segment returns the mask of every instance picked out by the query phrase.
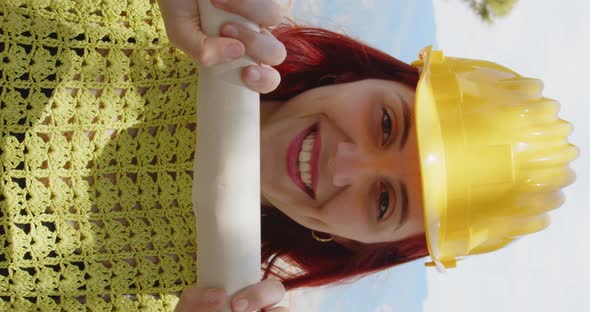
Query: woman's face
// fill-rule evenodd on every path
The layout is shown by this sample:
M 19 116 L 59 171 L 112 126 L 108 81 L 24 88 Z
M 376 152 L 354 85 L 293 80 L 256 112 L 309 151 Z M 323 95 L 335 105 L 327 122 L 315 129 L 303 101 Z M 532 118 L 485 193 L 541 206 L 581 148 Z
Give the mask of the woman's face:
M 263 103 L 263 109 L 270 107 L 274 109 L 268 117 L 263 119 L 261 131 L 261 184 L 263 197 L 271 204 L 300 224 L 312 230 L 330 233 L 335 236 L 365 243 L 397 241 L 424 232 L 420 175 L 414 116 L 414 90 L 396 82 L 370 79 L 350 83 L 333 85 L 310 90 L 283 103 Z

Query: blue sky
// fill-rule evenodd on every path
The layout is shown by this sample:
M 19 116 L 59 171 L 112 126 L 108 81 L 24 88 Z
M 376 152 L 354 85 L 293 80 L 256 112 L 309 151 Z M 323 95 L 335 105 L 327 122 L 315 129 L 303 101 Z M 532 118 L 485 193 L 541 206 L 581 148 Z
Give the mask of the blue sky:
M 433 270 L 427 270 L 418 262 L 371 276 L 348 286 L 309 290 L 291 294 L 289 298 L 293 312 L 335 311 L 342 312 L 417 312 L 578 311 L 590 311 L 590 299 L 585 286 L 590 280 L 590 225 L 590 159 L 584 155 L 590 148 L 590 124 L 587 119 L 590 114 L 590 97 L 587 73 L 590 67 L 590 0 L 568 0 L 566 5 L 559 1 L 549 0 L 520 1 L 510 16 L 491 25 L 483 24 L 467 10 L 461 0 L 296 0 L 292 11 L 297 20 L 319 25 L 349 34 L 373 45 L 405 61 L 412 61 L 421 47 L 434 43 L 448 55 L 491 60 L 509 67 L 526 76 L 541 78 L 545 84 L 544 95 L 558 100 L 561 104 L 561 117 L 573 123 L 575 130 L 570 140 L 580 147 L 583 155 L 572 165 L 578 177 L 576 183 L 565 190 L 567 202 L 552 214 L 553 221 L 550 227 L 540 233 L 529 236 L 503 250 L 463 261 L 457 269 L 441 274 Z
M 405 61 L 410 62 L 414 60 L 421 47 L 436 43 L 432 0 L 299 0 L 295 0 L 292 15 L 296 17 L 297 21 L 315 25 L 320 25 L 344 33 L 368 43 Z

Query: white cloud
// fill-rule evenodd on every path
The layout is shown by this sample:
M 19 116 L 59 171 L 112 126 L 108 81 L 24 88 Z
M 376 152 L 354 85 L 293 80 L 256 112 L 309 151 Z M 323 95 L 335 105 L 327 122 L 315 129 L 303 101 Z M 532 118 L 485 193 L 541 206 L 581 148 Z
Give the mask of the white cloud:
M 361 4 L 364 8 L 369 9 L 375 9 L 375 0 L 361 0 Z
M 292 312 L 303 311 L 307 312 L 312 311 L 321 311 L 320 307 L 324 301 L 324 299 L 327 291 L 323 288 L 308 288 L 310 289 L 295 290 L 288 293 L 285 301 L 282 305 L 289 307 Z
M 475 257 L 460 264 L 458 268 L 443 276 L 430 272 L 428 276 L 429 294 L 424 306 L 424 312 L 441 311 L 441 306 L 455 312 L 470 311 L 590 311 L 590 300 L 584 293 L 584 285 L 590 281 L 590 246 L 587 242 L 590 232 L 588 207 L 590 203 L 590 158 L 579 158 L 573 165 L 578 177 L 576 183 L 566 189 L 566 204 L 552 213 L 553 221 L 551 226 L 540 233 L 525 237 L 514 245 L 493 254 Z M 590 48 L 590 2 L 583 0 L 571 0 L 564 2 L 549 0 L 520 1 L 510 17 L 498 21 L 492 26 L 480 23 L 459 0 L 434 0 L 438 43 L 447 55 L 487 59 L 500 63 L 528 76 L 542 79 L 545 84 L 544 95 L 557 99 L 561 104 L 561 117 L 573 123 L 576 132 L 569 138 L 584 151 L 590 149 L 590 124 L 587 119 L 590 114 L 590 99 L 587 72 L 590 67 L 590 59 L 586 56 Z
M 378 307 L 373 311 L 376 312 L 393 312 L 394 310 L 392 306 L 388 304 L 384 304 L 384 305 Z

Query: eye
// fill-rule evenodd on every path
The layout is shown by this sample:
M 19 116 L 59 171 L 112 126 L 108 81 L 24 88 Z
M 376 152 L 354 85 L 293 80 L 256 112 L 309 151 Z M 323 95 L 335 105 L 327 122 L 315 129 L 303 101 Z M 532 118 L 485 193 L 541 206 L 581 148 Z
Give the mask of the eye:
M 380 193 L 379 192 L 378 205 L 378 220 L 382 220 L 388 211 L 389 210 L 390 202 L 390 197 L 389 192 L 386 187 L 382 187 Z
M 383 112 L 381 124 L 383 135 L 382 140 L 382 144 L 386 144 L 389 140 L 391 136 L 392 130 L 392 121 L 390 116 L 386 109 L 383 109 Z

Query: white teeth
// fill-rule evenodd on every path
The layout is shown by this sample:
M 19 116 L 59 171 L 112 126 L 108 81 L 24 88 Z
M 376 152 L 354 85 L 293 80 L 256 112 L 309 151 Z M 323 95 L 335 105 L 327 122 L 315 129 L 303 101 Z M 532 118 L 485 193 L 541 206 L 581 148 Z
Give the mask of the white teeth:
M 310 162 L 311 158 L 311 154 L 315 141 L 315 132 L 312 132 L 305 138 L 302 144 L 300 153 L 299 154 L 298 162 L 301 179 L 307 187 L 311 189 L 312 187 L 311 165 Z
M 311 165 L 309 163 L 305 162 L 301 163 L 299 163 L 299 166 L 300 172 L 310 172 L 311 170 Z
M 301 173 L 301 176 L 302 180 L 308 187 L 311 186 L 311 174 L 309 173 Z
M 309 152 L 301 151 L 299 155 L 299 162 L 309 162 L 311 159 L 311 153 Z
M 309 152 L 311 152 L 313 147 L 313 144 L 315 140 L 315 134 L 312 133 L 305 138 L 302 144 L 302 151 Z

